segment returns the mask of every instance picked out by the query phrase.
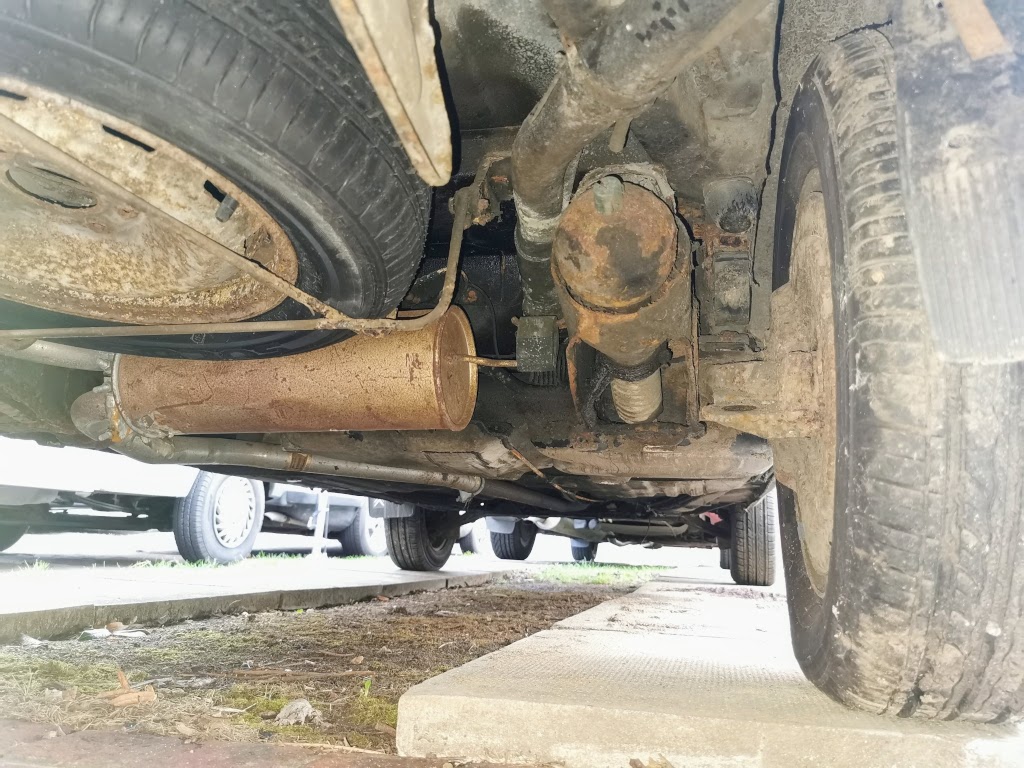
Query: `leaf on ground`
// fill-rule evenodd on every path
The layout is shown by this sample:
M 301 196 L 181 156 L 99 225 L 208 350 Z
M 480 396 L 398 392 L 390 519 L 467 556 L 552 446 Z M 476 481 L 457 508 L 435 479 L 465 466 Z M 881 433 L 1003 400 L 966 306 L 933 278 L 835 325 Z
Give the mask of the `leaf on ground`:
M 175 729 L 182 735 L 188 738 L 194 737 L 198 735 L 198 730 L 182 722 L 175 722 Z
M 111 699 L 109 703 L 116 708 L 154 703 L 158 697 L 153 686 L 148 686 L 140 691 L 133 691 L 119 695 Z

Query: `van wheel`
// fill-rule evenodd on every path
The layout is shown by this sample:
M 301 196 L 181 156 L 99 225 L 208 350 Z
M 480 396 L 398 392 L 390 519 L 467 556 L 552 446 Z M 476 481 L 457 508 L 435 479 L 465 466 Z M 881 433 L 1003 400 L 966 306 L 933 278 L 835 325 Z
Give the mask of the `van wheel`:
M 420 571 L 433 571 L 441 569 L 447 562 L 453 550 L 458 534 L 458 528 L 450 528 L 444 525 L 441 516 L 430 514 L 420 508 L 416 508 L 411 516 L 403 517 L 391 517 L 384 520 L 388 552 L 394 564 L 403 570 Z
M 776 515 L 774 493 L 770 493 L 745 509 L 739 509 L 730 514 L 731 538 L 727 557 L 722 558 L 728 565 L 732 579 L 736 584 L 754 586 L 771 586 L 775 578 Z
M 572 557 L 575 562 L 595 562 L 599 542 L 594 542 L 572 539 L 571 542 L 571 551 Z
M 187 496 L 176 503 L 173 515 L 173 529 L 178 551 L 189 562 L 207 562 L 225 564 L 246 558 L 251 552 L 254 541 L 262 526 L 265 500 L 264 488 L 262 483 L 245 478 L 200 472 Z
M 342 546 L 343 556 L 368 556 L 377 557 L 385 555 L 388 551 L 385 530 L 385 519 L 370 516 L 368 505 L 361 508 L 355 520 L 341 532 L 338 538 Z
M 789 608 L 795 654 L 806 676 L 838 701 L 873 712 L 928 719 L 997 722 L 1016 718 L 1024 709 L 1020 672 L 1024 667 L 1024 602 L 1020 598 L 1024 566 L 1024 485 L 1021 481 L 1024 450 L 1024 364 L 954 365 L 941 360 L 933 345 L 918 266 L 907 226 L 900 160 L 893 49 L 878 31 L 862 31 L 831 43 L 813 62 L 794 99 L 782 157 L 776 224 L 775 292 L 812 289 L 808 296 L 827 403 L 825 423 L 819 437 L 773 440 Z
M 490 531 L 490 540 L 494 552 L 498 559 L 523 561 L 527 559 L 531 553 L 537 537 L 537 528 L 531 521 L 520 520 L 515 523 L 513 531 L 507 534 Z

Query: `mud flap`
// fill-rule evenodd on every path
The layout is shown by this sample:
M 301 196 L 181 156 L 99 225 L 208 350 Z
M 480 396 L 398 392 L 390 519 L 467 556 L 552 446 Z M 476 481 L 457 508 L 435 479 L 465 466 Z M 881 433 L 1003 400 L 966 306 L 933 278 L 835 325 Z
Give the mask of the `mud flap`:
M 1024 122 L 1024 64 L 1021 54 L 1024 37 L 1024 7 L 1015 0 L 949 0 L 943 4 L 925 0 L 908 0 L 895 20 L 892 39 L 896 55 L 901 177 L 910 233 L 936 349 L 941 357 L 953 363 L 997 363 L 1024 360 L 1024 157 L 1021 127 Z

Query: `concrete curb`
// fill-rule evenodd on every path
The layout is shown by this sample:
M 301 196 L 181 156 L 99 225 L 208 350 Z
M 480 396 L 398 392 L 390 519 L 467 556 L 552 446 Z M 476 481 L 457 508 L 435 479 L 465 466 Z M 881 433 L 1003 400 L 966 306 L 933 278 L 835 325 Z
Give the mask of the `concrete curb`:
M 29 611 L 16 611 L 0 614 L 0 643 L 18 643 L 23 634 L 39 639 L 53 639 L 71 636 L 87 628 L 104 626 L 111 621 L 149 625 L 161 625 L 179 623 L 188 619 L 203 619 L 218 615 L 271 611 L 321 608 L 349 604 L 380 596 L 395 597 L 413 593 L 482 585 L 490 582 L 505 571 L 496 571 L 491 573 L 455 574 L 448 576 L 442 572 L 403 581 L 356 585 L 194 595 L 175 599 L 111 602 L 65 606 Z

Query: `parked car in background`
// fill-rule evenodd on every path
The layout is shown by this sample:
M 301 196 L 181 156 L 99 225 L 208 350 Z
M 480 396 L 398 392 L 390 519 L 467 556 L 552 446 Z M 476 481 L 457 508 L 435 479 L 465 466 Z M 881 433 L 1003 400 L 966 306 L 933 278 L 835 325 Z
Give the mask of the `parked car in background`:
M 47 447 L 31 441 L 0 438 L 0 552 L 13 546 L 26 533 L 130 531 L 156 530 L 173 531 L 178 551 L 186 560 L 228 563 L 248 557 L 258 532 L 313 533 L 319 491 L 283 483 L 269 483 L 176 465 L 148 465 L 121 455 L 69 447 Z M 326 535 L 340 541 L 344 555 L 383 555 L 386 551 L 382 521 L 369 515 L 370 498 L 331 492 Z

